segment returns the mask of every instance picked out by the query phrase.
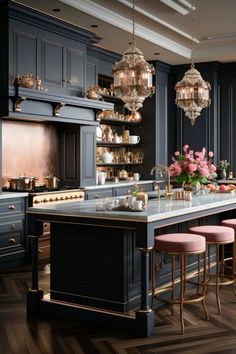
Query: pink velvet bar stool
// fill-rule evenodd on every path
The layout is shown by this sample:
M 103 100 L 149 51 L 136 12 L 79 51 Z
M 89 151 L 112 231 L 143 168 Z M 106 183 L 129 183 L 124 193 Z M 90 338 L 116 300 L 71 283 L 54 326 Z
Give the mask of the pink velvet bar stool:
M 205 303 L 205 292 L 206 288 L 205 284 L 206 276 L 206 263 L 205 259 L 206 241 L 204 237 L 187 233 L 173 233 L 169 234 L 164 234 L 155 237 L 155 245 L 153 253 L 152 296 L 152 306 L 153 304 L 153 299 L 165 302 L 171 305 L 172 315 L 173 313 L 173 304 L 180 304 L 180 313 L 181 333 L 184 334 L 185 328 L 184 324 L 183 309 L 183 304 L 189 304 L 198 302 L 202 302 L 203 308 L 207 319 L 209 318 Z M 156 270 L 158 270 L 156 266 L 156 253 L 170 255 L 172 260 L 171 279 L 171 286 L 164 286 L 156 289 Z M 197 292 L 194 286 L 194 294 L 187 295 L 186 286 L 189 276 L 186 271 L 186 262 L 187 256 L 191 256 L 196 255 L 198 265 L 197 270 L 198 282 L 201 276 L 203 276 L 202 282 L 203 286 L 200 292 L 199 281 L 197 284 Z M 160 295 L 167 291 L 171 291 L 171 297 L 165 298 Z M 177 256 L 179 260 L 179 276 L 177 276 L 176 267 L 176 260 Z M 201 275 L 201 261 L 200 257 L 203 253 L 203 271 Z M 177 290 L 177 283 L 179 283 L 179 290 Z
M 235 247 L 234 243 L 235 241 L 234 230 L 230 227 L 214 225 L 206 225 L 204 226 L 191 227 L 189 231 L 195 234 L 201 235 L 206 238 L 206 242 L 208 246 L 208 270 L 207 275 L 208 277 L 207 282 L 207 286 L 215 286 L 216 298 L 218 310 L 218 313 L 221 314 L 221 308 L 219 292 L 220 286 L 234 284 L 235 280 L 234 272 L 232 270 L 231 274 L 225 274 L 224 247 L 227 244 L 232 244 L 233 254 L 233 258 L 235 258 L 234 251 L 235 253 Z M 210 244 L 215 246 L 215 273 L 211 271 L 211 266 L 214 266 L 210 261 Z M 222 249 L 222 255 L 220 259 L 220 246 Z

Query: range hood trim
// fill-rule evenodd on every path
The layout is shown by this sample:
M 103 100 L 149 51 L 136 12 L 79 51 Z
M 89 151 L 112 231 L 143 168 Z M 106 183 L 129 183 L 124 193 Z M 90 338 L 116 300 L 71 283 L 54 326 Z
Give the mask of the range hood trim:
M 41 93 L 39 94 L 37 90 L 18 87 L 9 87 L 7 100 L 8 100 L 8 111 L 1 114 L 2 118 L 8 119 L 6 118 L 28 121 L 30 120 L 40 122 L 44 121 L 55 122 L 64 122 L 87 125 L 99 125 L 95 118 L 95 113 L 100 110 L 114 110 L 114 105 L 113 103 L 89 99 L 80 97 L 60 96 L 48 93 Z M 45 108 L 46 113 L 42 113 L 44 109 L 32 111 L 28 106 L 41 104 L 43 109 Z

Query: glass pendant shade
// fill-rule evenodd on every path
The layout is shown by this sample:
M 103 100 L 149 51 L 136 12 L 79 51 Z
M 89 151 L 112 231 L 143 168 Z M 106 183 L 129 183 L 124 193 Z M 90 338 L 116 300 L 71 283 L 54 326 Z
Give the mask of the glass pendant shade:
M 116 62 L 112 69 L 112 71 L 114 78 L 114 91 L 115 95 L 119 98 L 125 103 L 125 107 L 132 112 L 136 111 L 143 106 L 143 102 L 146 98 L 154 93 L 155 89 L 152 85 L 152 77 L 155 72 L 153 65 L 152 65 L 145 61 L 143 53 L 135 46 L 134 31 L 134 0 L 133 2 L 133 34 L 132 45 L 124 54 L 122 58 L 119 62 Z
M 191 124 L 194 125 L 196 119 L 200 114 L 202 109 L 209 106 L 211 102 L 209 97 L 209 93 L 211 89 L 209 82 L 204 81 L 199 71 L 195 69 L 193 64 L 190 69 L 186 72 L 182 80 L 175 85 L 176 95 L 175 104 L 184 110 L 186 116 L 191 120 Z

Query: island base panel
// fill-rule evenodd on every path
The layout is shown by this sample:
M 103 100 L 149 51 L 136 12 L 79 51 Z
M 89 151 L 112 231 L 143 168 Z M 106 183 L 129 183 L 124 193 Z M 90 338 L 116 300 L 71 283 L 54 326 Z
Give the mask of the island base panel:
M 140 253 L 135 247 L 135 230 L 101 226 L 72 225 L 68 228 L 66 224 L 54 223 L 51 226 L 51 290 L 50 295 L 52 299 L 64 301 L 107 309 L 116 311 L 125 312 L 135 309 L 140 306 Z

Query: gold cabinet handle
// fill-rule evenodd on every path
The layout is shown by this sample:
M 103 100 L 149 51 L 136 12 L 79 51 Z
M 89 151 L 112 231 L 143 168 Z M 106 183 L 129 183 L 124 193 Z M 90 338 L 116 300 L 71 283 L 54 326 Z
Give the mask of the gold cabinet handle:
M 10 243 L 14 243 L 15 244 L 17 242 L 15 238 L 11 238 L 7 241 Z
M 9 209 L 12 210 L 16 209 L 15 208 L 15 206 L 13 205 L 9 205 Z

